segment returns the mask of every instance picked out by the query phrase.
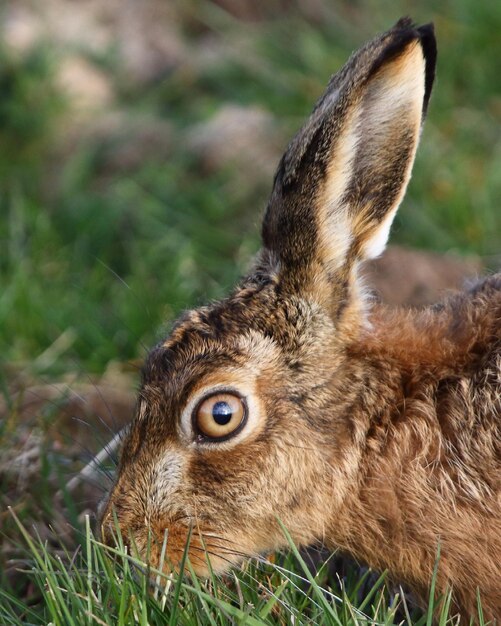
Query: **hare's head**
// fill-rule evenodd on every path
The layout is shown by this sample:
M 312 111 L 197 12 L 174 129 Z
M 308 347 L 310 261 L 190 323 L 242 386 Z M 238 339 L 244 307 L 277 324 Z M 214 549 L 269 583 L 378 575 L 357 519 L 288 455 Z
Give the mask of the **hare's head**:
M 415 29 L 408 20 L 401 20 L 395 27 L 354 54 L 343 69 L 333 77 L 305 125 L 290 143 L 279 165 L 263 225 L 263 248 L 252 273 L 224 301 L 189 312 L 177 323 L 169 337 L 152 351 L 145 366 L 136 415 L 124 443 L 117 481 L 103 510 L 102 529 L 110 537 L 117 522 L 125 539 L 154 562 L 158 561 L 165 539 L 167 560 L 178 565 L 191 528 L 190 559 L 197 572 L 206 573 L 205 547 L 216 572 L 245 556 L 281 547 L 285 541 L 277 519 L 281 520 L 299 544 L 321 538 L 326 517 L 332 518 L 356 478 L 360 445 L 350 409 L 360 398 L 365 372 L 350 360 L 348 348 L 365 324 L 364 302 L 356 278 L 360 263 L 383 252 L 393 218 L 407 185 L 434 76 L 435 42 L 431 25 Z

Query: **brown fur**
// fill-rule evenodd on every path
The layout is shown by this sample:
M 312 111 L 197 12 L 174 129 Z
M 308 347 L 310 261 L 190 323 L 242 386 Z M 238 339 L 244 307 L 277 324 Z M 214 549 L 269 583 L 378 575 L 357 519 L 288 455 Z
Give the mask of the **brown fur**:
M 476 592 L 479 588 L 485 616 L 490 619 L 501 617 L 501 275 L 493 276 L 440 305 L 421 311 L 391 310 L 366 300 L 356 273 L 361 262 L 383 248 L 389 226 L 407 184 L 433 79 L 435 50 L 432 27 L 415 28 L 404 19 L 392 29 L 360 50 L 332 80 L 305 126 L 292 141 L 279 166 L 263 227 L 263 250 L 252 273 L 225 300 L 184 314 L 167 339 L 153 350 L 145 367 L 137 414 L 124 443 L 118 477 L 102 513 L 102 532 L 111 541 L 114 512 L 124 536 L 154 562 L 158 562 L 167 532 L 167 559 L 178 565 L 189 528 L 194 530 L 189 554 L 197 572 L 206 573 L 204 545 L 219 572 L 247 556 L 280 547 L 285 543 L 277 518 L 285 524 L 300 545 L 319 541 L 340 548 L 376 568 L 385 569 L 426 600 L 439 541 L 441 545 L 437 592 L 453 586 L 455 606 L 463 616 L 476 615 Z M 221 386 L 237 390 L 249 403 L 249 420 L 238 434 L 220 443 L 200 441 L 191 430 L 191 407 L 206 392 Z

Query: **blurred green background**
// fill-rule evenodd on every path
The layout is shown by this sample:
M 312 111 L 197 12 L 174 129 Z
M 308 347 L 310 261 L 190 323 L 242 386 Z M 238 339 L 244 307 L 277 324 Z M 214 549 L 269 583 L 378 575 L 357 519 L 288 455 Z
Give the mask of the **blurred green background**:
M 34 376 L 57 377 L 69 371 L 102 372 L 110 362 L 140 359 L 173 317 L 184 308 L 224 293 L 246 266 L 258 246 L 259 223 L 279 156 L 329 79 L 353 49 L 406 14 L 419 23 L 434 20 L 439 46 L 438 77 L 410 188 L 393 232 L 393 241 L 435 250 L 479 254 L 487 267 L 495 268 L 501 257 L 501 68 L 501 2 L 482 0 L 421 1 L 325 0 L 148 1 L 137 3 L 53 0 L 42 2 L 3 2 L 0 16 L 0 366 L 9 370 L 29 370 Z

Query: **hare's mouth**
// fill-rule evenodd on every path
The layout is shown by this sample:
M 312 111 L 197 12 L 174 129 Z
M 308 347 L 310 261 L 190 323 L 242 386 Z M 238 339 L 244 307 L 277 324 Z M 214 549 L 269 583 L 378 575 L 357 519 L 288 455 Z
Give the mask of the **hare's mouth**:
M 173 524 L 164 531 L 163 553 L 168 566 L 177 571 L 181 569 L 184 560 L 184 570 L 188 572 L 191 566 L 197 575 L 206 576 L 212 571 L 216 573 L 222 573 L 250 556 L 243 552 L 240 545 L 220 532 L 210 527 L 206 527 L 192 520 L 187 524 Z M 163 572 L 165 565 L 160 557 L 159 566 Z
M 220 574 L 252 555 L 242 551 L 241 545 L 211 527 L 207 527 L 196 521 L 186 516 L 181 520 L 161 526 L 157 525 L 134 532 L 129 532 L 128 540 L 124 542 L 130 550 L 131 554 L 135 553 L 143 561 L 159 572 L 166 574 L 183 570 L 187 575 L 194 571 L 197 576 L 206 577 L 212 572 Z

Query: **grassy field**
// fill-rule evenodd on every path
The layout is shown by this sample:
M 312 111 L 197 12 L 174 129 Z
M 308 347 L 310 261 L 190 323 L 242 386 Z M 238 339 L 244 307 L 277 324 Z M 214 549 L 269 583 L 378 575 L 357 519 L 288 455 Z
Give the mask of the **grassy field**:
M 233 10 L 203 0 L 171 3 L 169 29 L 174 24 L 180 52 L 168 65 L 132 74 L 114 40 L 98 49 L 85 42 L 40 37 L 27 49 L 14 49 L 6 36 L 0 43 L 0 376 L 3 398 L 0 408 L 0 604 L 1 624 L 250 623 L 365 623 L 358 610 L 377 623 L 425 623 L 428 618 L 408 615 L 400 597 L 384 594 L 381 580 L 366 601 L 364 597 L 371 587 L 351 573 L 340 582 L 323 571 L 312 585 L 299 581 L 309 575 L 295 558 L 288 556 L 282 570 L 272 564 L 251 564 L 229 580 L 173 584 L 165 615 L 129 567 L 113 569 L 89 534 L 76 558 L 71 560 L 57 544 L 62 534 L 71 552 L 81 540 L 88 504 L 63 490 L 69 475 L 81 468 L 85 455 L 67 438 L 77 436 L 70 428 L 64 437 L 53 425 L 60 423 L 61 404 L 53 399 L 28 414 L 21 409 L 24 389 L 35 386 L 46 390 L 60 383 L 96 385 L 111 373 L 133 389 L 140 360 L 182 309 L 223 294 L 244 270 L 258 246 L 259 219 L 271 186 L 273 169 L 290 136 L 298 128 L 333 71 L 341 67 L 351 50 L 407 13 L 418 22 L 434 20 L 439 44 L 438 77 L 411 184 L 393 232 L 393 241 L 439 251 L 479 255 L 487 268 L 499 267 L 501 259 L 501 73 L 501 3 L 460 0 L 439 3 L 374 0 L 303 3 L 229 3 Z M 99 76 L 97 95 L 85 109 L 61 78 L 63 67 L 75 68 L 75 58 Z M 93 453 L 110 436 L 96 420 L 83 442 Z M 13 506 L 21 525 L 37 543 L 33 522 L 43 525 L 39 542 L 28 551 L 22 531 L 6 507 Z M 345 599 L 336 603 L 318 585 Z M 7 25 L 8 5 L 0 10 L 0 21 Z M 240 134 L 248 122 L 255 131 Z

